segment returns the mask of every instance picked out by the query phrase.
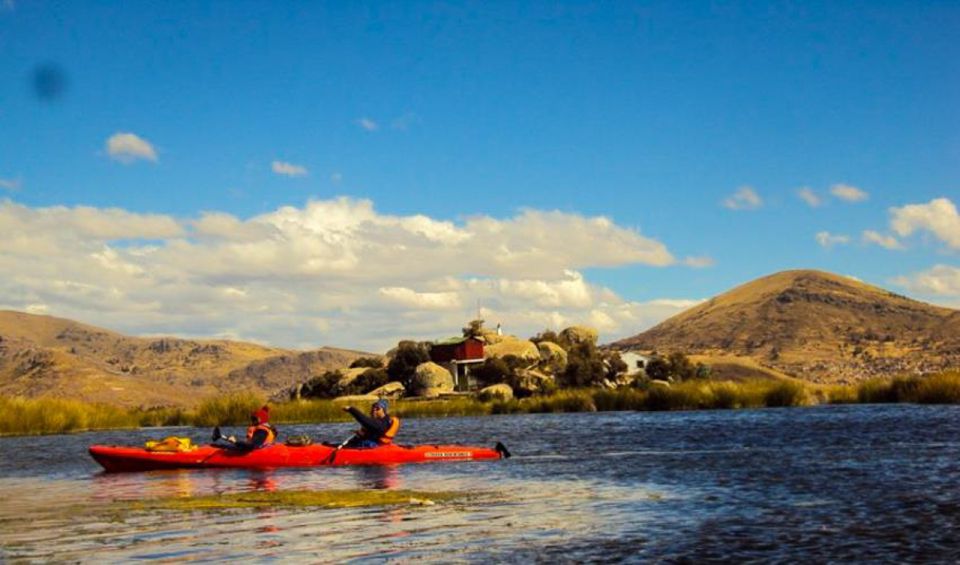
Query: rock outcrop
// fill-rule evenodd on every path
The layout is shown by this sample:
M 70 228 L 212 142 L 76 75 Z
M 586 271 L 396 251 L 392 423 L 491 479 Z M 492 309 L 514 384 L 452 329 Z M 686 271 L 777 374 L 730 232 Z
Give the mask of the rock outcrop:
M 455 385 L 453 377 L 449 371 L 443 367 L 433 362 L 426 362 L 417 366 L 415 373 L 410 386 L 411 395 L 423 397 L 437 397 L 444 393 L 451 392 L 455 389 Z

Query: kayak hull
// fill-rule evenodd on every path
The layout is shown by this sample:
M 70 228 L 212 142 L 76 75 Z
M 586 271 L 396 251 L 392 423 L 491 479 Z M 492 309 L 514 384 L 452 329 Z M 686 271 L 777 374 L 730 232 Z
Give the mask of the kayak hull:
M 211 445 L 200 446 L 190 451 L 180 452 L 167 452 L 151 451 L 138 447 L 94 445 L 89 448 L 90 455 L 108 472 L 130 472 L 190 468 L 250 468 L 255 469 L 289 467 L 311 467 L 341 465 L 386 465 L 412 463 L 456 461 L 491 460 L 503 458 L 506 451 L 499 445 L 495 448 L 454 445 L 433 445 L 403 446 L 394 444 L 369 448 L 337 448 L 329 445 L 319 444 L 304 446 L 290 446 L 283 444 L 275 444 L 267 447 L 246 451 Z

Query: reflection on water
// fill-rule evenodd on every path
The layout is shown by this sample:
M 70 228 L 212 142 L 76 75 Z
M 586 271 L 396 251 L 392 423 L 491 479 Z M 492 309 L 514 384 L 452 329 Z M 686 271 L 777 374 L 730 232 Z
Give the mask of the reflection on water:
M 108 432 L 41 438 L 0 438 L 0 560 L 75 561 L 293 559 L 321 562 L 371 558 L 406 561 L 571 560 L 956 561 L 960 556 L 960 410 L 954 407 L 862 406 L 730 412 L 577 414 L 414 420 L 405 427 L 405 443 L 456 441 L 491 445 L 502 439 L 517 456 L 509 461 L 312 469 L 176 471 L 106 475 L 84 453 L 90 443 L 139 443 L 151 433 L 142 431 Z M 136 500 L 244 492 L 333 489 L 401 489 L 461 492 L 468 496 L 449 503 L 340 509 L 280 508 L 185 512 L 135 509 Z M 344 430 L 334 425 L 290 427 L 286 432 L 337 438 Z M 178 435 L 206 436 L 206 430 L 180 429 Z

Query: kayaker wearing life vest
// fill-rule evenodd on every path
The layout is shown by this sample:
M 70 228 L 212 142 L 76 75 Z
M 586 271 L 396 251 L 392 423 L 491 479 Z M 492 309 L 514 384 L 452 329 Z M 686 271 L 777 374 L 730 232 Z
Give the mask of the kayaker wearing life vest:
M 388 415 L 388 402 L 384 398 L 373 403 L 370 416 L 365 415 L 359 410 L 351 406 L 347 406 L 342 409 L 349 412 L 362 426 L 346 444 L 346 447 L 375 447 L 392 443 L 400 427 L 400 421 L 397 417 Z
M 269 446 L 275 442 L 277 435 L 277 431 L 275 427 L 269 423 L 269 407 L 265 405 L 255 412 L 251 413 L 251 425 L 248 427 L 245 441 L 239 441 L 233 436 L 223 436 L 220 432 L 219 427 L 215 428 L 214 433 L 214 442 L 218 439 L 223 439 L 229 442 L 238 449 L 245 449 L 249 450 Z

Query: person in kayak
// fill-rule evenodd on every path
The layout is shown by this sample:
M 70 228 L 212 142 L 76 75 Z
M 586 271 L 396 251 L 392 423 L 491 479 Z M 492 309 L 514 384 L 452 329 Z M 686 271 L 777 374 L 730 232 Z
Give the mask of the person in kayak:
M 269 407 L 265 405 L 258 410 L 251 413 L 251 425 L 248 427 L 245 441 L 238 441 L 235 436 L 223 436 L 218 426 L 214 430 L 213 437 L 214 441 L 222 439 L 230 443 L 232 448 L 246 450 L 250 450 L 269 446 L 275 442 L 278 433 L 275 427 L 269 423 Z
M 400 421 L 398 417 L 388 415 L 388 402 L 384 398 L 372 403 L 370 416 L 365 415 L 359 410 L 351 406 L 346 406 L 342 409 L 349 413 L 361 424 L 361 428 L 357 431 L 351 439 L 346 442 L 345 446 L 354 448 L 361 447 L 375 447 L 391 444 L 400 427 Z

